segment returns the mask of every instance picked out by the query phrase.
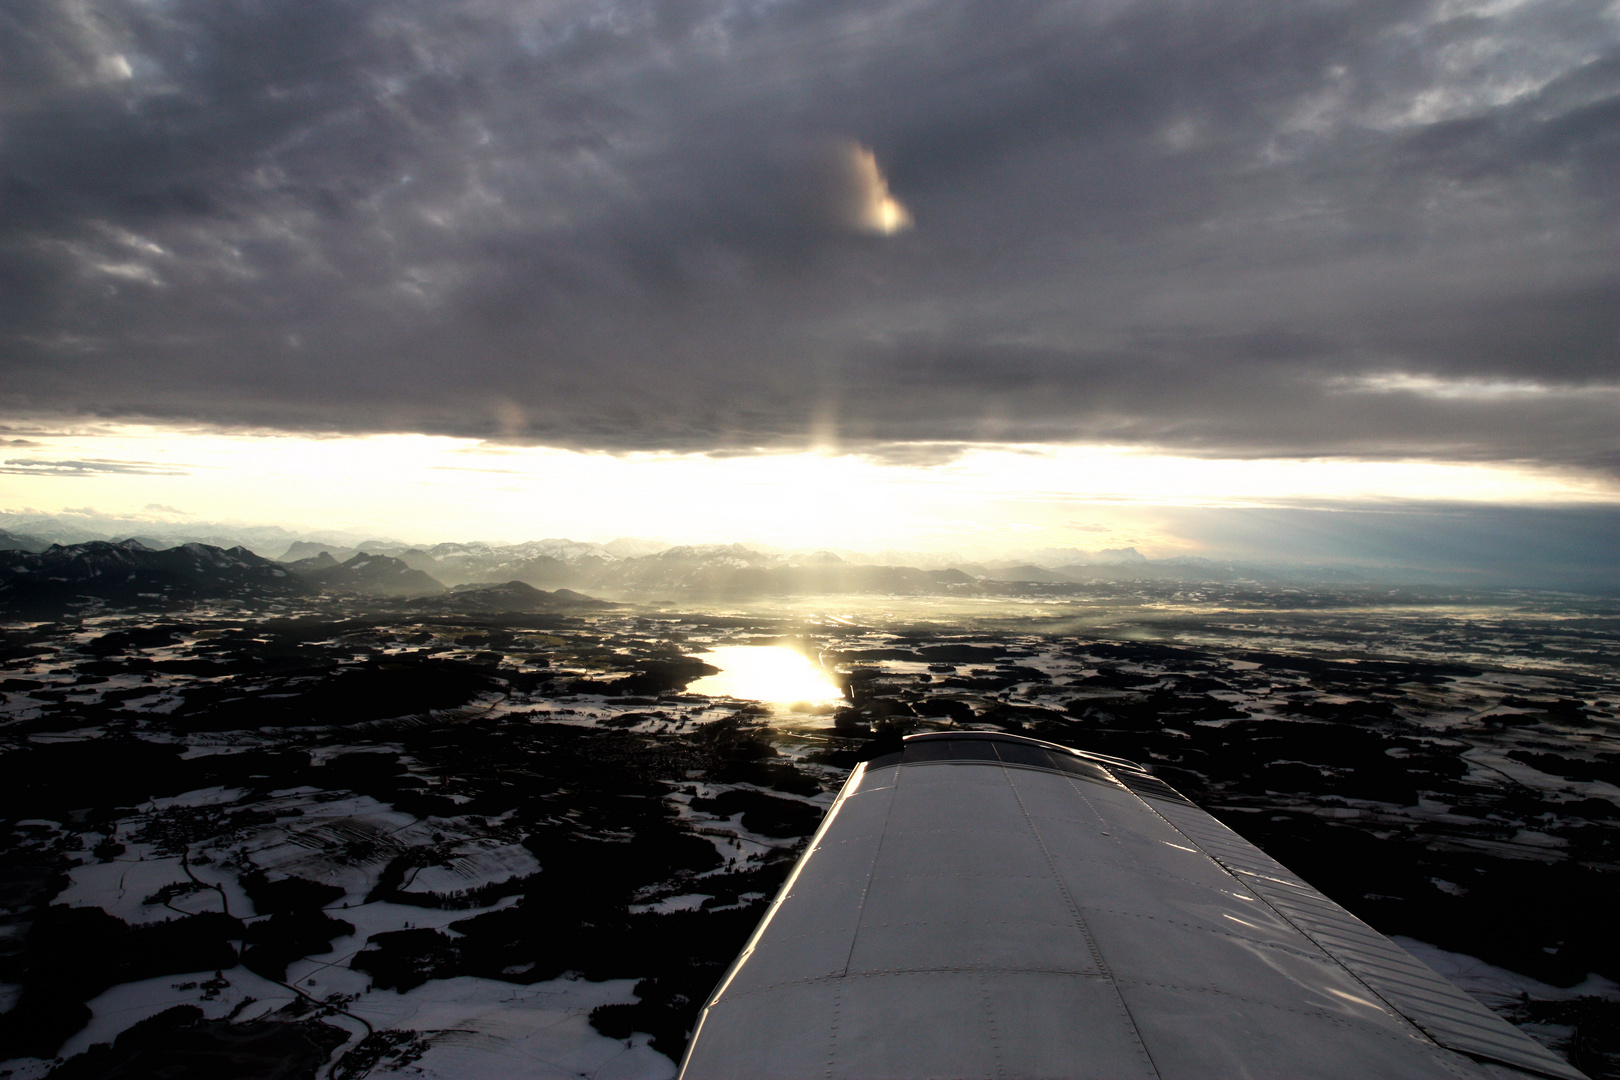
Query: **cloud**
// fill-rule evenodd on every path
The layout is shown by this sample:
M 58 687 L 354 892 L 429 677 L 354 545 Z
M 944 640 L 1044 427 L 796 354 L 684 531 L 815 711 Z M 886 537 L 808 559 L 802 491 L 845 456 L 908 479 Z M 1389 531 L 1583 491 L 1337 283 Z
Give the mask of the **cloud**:
M 63 460 L 46 460 L 14 458 L 0 462 L 0 473 L 19 475 L 69 477 L 74 476 L 117 475 L 154 476 L 188 476 L 188 470 L 158 463 L 101 459 Z
M 0 409 L 15 416 L 135 417 L 299 430 L 422 431 L 605 450 L 737 451 L 815 445 L 893 454 L 885 444 L 1072 441 L 1154 444 L 1198 453 L 1521 459 L 1616 469 L 1617 303 L 1613 166 L 1620 141 L 1620 52 L 1605 8 L 1555 0 L 1484 6 L 1429 0 L 1186 5 L 1154 0 L 981 6 L 938 2 L 489 4 L 473 0 L 310 0 L 287 10 L 227 0 L 42 0 L 0 28 L 5 143 L 0 144 Z
M 885 465 L 923 467 L 949 464 L 957 460 L 967 451 L 972 448 L 972 444 L 965 442 L 923 441 L 901 441 L 897 439 L 885 441 L 873 440 L 860 456 Z

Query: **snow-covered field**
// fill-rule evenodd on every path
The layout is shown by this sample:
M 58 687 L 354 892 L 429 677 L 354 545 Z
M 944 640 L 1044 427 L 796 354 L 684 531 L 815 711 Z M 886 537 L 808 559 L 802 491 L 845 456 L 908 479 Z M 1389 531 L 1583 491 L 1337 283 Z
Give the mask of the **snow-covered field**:
M 1606 615 L 1490 611 L 1459 606 L 1215 610 L 1171 602 L 1111 614 L 1031 601 L 945 614 L 936 605 L 887 611 L 672 613 L 375 623 L 349 617 L 257 619 L 228 614 L 4 628 L 0 738 L 0 1077 L 89 1076 L 187 1055 L 204 1062 L 233 1036 L 321 1077 L 670 1077 L 700 1002 L 746 938 L 861 747 L 898 731 L 959 726 L 1013 730 L 1144 761 L 1354 910 L 1554 1047 L 1591 1041 L 1592 1017 L 1620 1015 L 1608 922 L 1593 915 L 1615 883 L 1620 632 Z M 702 661 L 750 648 L 787 651 L 758 668 L 795 671 L 781 698 L 709 675 L 713 696 L 694 692 Z M 1510 919 L 1540 887 L 1560 897 L 1537 917 Z M 808 701 L 805 678 L 827 678 L 841 699 Z

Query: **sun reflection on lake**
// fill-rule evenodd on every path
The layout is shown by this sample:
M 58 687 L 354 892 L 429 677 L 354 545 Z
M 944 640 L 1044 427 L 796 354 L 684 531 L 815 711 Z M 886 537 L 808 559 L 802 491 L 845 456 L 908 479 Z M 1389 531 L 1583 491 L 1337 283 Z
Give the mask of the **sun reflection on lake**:
M 793 649 L 777 646 L 719 646 L 700 656 L 703 660 L 721 669 L 719 674 L 701 678 L 688 685 L 688 692 L 781 704 L 827 704 L 843 700 L 842 691 L 814 660 Z

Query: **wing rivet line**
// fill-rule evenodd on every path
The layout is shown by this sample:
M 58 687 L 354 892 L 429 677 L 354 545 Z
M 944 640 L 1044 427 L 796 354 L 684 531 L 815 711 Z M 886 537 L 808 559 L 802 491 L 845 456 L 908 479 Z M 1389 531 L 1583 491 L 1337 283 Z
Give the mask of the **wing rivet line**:
M 1133 1041 L 1142 1061 L 1154 1077 L 1161 1075 L 1153 1061 L 1115 979 L 1101 952 L 1076 900 L 1057 868 L 1056 861 L 1011 776 L 1007 776 L 1008 786 L 1018 804 L 1027 825 L 1039 846 L 1049 872 L 1071 914 L 1075 926 L 1084 940 L 1107 985 L 1113 990 L 1117 1008 L 1125 1030 Z

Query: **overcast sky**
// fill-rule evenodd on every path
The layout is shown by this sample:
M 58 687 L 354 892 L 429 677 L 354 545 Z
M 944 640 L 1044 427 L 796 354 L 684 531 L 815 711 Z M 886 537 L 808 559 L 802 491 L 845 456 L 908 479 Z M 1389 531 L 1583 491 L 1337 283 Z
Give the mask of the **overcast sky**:
M 1620 5 L 1602 0 L 1087 0 L 1081 3 L 792 0 L 35 0 L 0 15 L 0 409 L 20 436 L 67 417 L 324 433 L 424 433 L 604 452 L 835 449 L 906 464 L 945 460 L 965 444 L 1096 444 L 1222 458 L 1416 459 L 1620 474 Z
M 396 0 L 44 0 L 9 7 L 0 26 L 0 307 L 9 407 L 338 430 L 499 435 L 601 449 L 883 443 L 894 439 L 1141 442 L 1214 453 L 1408 455 L 1619 465 L 1616 218 L 1620 181 L 1620 10 L 1599 0 L 1403 0 L 1037 3 Z M 888 233 L 860 209 L 875 182 L 905 213 Z

